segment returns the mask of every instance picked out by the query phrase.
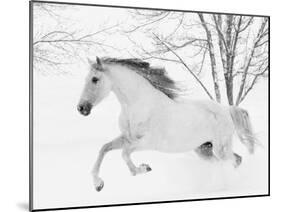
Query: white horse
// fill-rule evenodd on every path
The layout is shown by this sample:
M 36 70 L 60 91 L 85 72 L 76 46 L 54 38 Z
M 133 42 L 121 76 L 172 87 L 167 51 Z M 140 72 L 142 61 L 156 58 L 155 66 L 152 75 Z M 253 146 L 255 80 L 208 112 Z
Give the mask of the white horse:
M 132 174 L 134 175 L 151 171 L 150 165 L 142 164 L 138 167 L 133 163 L 130 156 L 133 151 L 144 150 L 155 150 L 170 153 L 188 152 L 194 150 L 201 156 L 205 158 L 215 158 L 218 160 L 230 160 L 236 168 L 241 162 L 242 158 L 237 154 L 232 151 L 232 137 L 236 131 L 242 143 L 246 145 L 250 153 L 254 152 L 255 140 L 247 111 L 237 107 L 225 107 L 213 101 L 196 101 L 192 100 L 182 101 L 176 100 L 177 94 L 180 90 L 172 79 L 168 77 L 165 69 L 150 67 L 149 63 L 136 59 L 127 59 L 105 58 L 100 59 L 97 57 L 96 61 L 89 61 L 90 65 L 90 71 L 86 79 L 86 83 L 78 106 L 78 111 L 85 116 L 90 114 L 91 109 L 99 103 L 112 91 L 117 97 L 121 105 L 122 109 L 119 120 L 121 135 L 111 141 L 103 146 L 100 151 L 92 172 L 96 190 L 99 191 L 103 188 L 104 184 L 103 180 L 99 177 L 99 172 L 102 161 L 107 152 L 116 149 L 122 149 L 122 155 Z

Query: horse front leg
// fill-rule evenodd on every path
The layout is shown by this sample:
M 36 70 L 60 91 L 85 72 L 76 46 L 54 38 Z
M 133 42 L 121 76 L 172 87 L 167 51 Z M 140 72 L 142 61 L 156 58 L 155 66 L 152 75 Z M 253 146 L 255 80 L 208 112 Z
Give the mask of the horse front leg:
M 104 182 L 103 181 L 99 176 L 100 167 L 106 153 L 112 150 L 119 149 L 120 149 L 123 147 L 124 143 L 124 138 L 123 136 L 119 136 L 112 141 L 103 145 L 99 152 L 99 153 L 98 157 L 96 161 L 92 172 L 94 181 L 95 188 L 98 192 L 101 191 L 104 186 Z
M 133 152 L 134 148 L 126 148 L 128 147 L 124 148 L 122 152 L 122 156 L 126 163 L 132 175 L 135 176 L 135 175 L 148 172 L 152 170 L 149 165 L 145 164 L 142 164 L 138 167 L 134 164 L 131 158 L 131 153 Z

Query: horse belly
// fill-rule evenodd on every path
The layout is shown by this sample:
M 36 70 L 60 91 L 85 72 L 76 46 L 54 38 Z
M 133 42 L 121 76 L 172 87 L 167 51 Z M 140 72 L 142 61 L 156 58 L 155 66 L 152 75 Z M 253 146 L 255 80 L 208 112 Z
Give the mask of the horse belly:
M 197 119 L 197 121 L 193 121 L 183 120 L 183 122 L 180 118 L 177 122 L 171 123 L 165 131 L 163 131 L 162 136 L 157 137 L 157 150 L 164 152 L 176 153 L 177 152 L 185 152 L 193 150 L 199 146 L 203 143 L 213 140 L 214 136 L 214 124 L 211 120 L 207 120 L 201 121 Z

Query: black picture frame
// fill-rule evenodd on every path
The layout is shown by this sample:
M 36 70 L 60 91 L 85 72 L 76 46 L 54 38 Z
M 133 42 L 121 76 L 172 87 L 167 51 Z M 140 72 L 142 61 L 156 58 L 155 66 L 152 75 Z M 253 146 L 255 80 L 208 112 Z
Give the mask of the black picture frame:
M 29 1 L 29 211 L 46 211 L 57 210 L 80 209 L 95 208 L 102 207 L 125 206 L 138 205 L 149 204 L 172 203 L 184 202 L 195 201 L 218 200 L 244 198 L 265 197 L 270 196 L 270 16 L 266 15 L 246 14 L 232 13 L 216 12 L 202 11 L 186 10 L 172 9 L 158 8 L 136 7 L 131 6 L 111 5 L 94 4 L 84 3 L 61 2 L 51 1 Z M 237 196 L 225 197 L 203 198 L 195 199 L 186 199 L 163 201 L 147 202 L 125 203 L 120 204 L 98 205 L 92 205 L 72 207 L 48 208 L 34 208 L 33 205 L 33 128 L 34 124 L 33 119 L 33 44 L 33 3 L 39 3 L 67 5 L 77 5 L 93 7 L 100 7 L 121 8 L 134 9 L 155 10 L 159 10 L 181 12 L 190 12 L 192 13 L 197 12 L 209 14 L 223 14 L 238 15 L 258 17 L 264 17 L 268 18 L 269 37 L 268 56 L 268 65 L 269 63 L 268 72 L 268 183 L 268 190 L 266 194 L 250 195 Z

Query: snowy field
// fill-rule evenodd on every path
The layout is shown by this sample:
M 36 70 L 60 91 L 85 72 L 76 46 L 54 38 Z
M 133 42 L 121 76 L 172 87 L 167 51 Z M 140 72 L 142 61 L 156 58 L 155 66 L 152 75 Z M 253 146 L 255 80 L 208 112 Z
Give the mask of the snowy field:
M 192 152 L 184 154 L 167 154 L 156 152 L 139 152 L 132 155 L 135 164 L 148 163 L 153 170 L 145 175 L 131 176 L 128 169 L 121 156 L 121 152 L 117 150 L 106 155 L 100 174 L 105 183 L 104 189 L 99 193 L 95 190 L 90 172 L 97 157 L 98 152 L 102 145 L 119 135 L 119 131 L 117 123 L 120 107 L 115 96 L 111 95 L 93 110 L 90 116 L 86 117 L 79 114 L 76 108 L 83 85 L 86 72 L 82 71 L 74 74 L 55 76 L 45 76 L 35 73 L 34 80 L 34 209 L 42 208 L 65 207 L 144 202 L 215 197 L 221 197 L 247 195 L 266 194 L 268 189 L 267 185 L 268 167 L 267 152 L 268 124 L 267 107 L 268 101 L 267 81 L 261 81 L 249 95 L 241 106 L 249 111 L 255 131 L 262 146 L 258 148 L 254 155 L 250 155 L 235 137 L 234 143 L 235 151 L 243 157 L 242 165 L 237 169 L 226 163 L 211 163 L 200 159 Z M 207 98 L 199 94 L 195 89 L 190 92 L 189 98 Z

